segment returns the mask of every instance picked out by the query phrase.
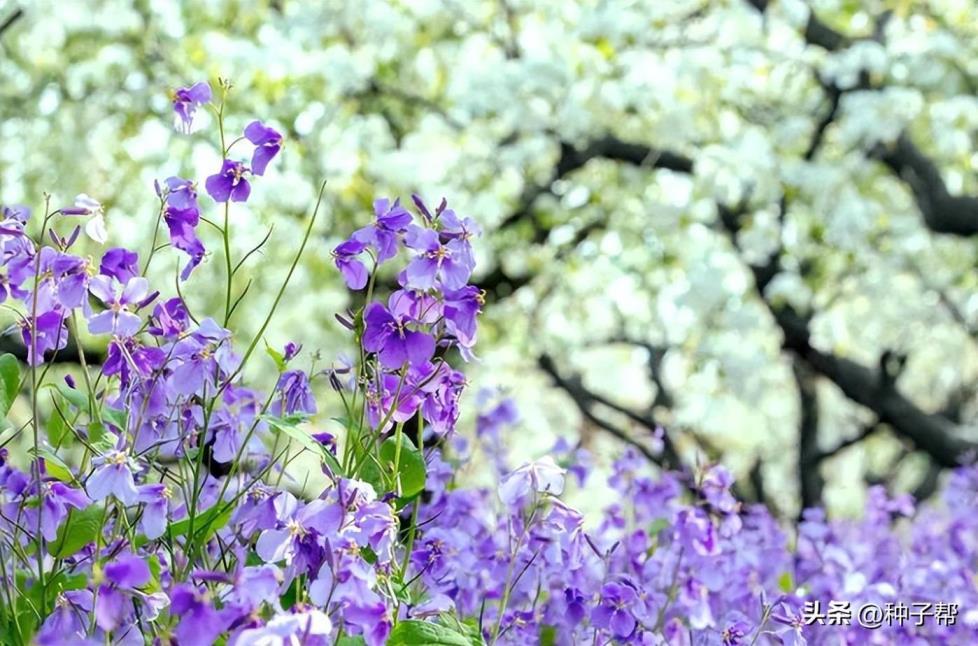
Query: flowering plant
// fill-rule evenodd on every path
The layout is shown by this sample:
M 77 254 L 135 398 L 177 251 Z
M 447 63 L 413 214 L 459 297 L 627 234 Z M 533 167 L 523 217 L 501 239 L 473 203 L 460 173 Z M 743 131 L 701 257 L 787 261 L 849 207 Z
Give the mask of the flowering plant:
M 465 377 L 455 366 L 472 358 L 483 294 L 469 282 L 475 265 L 471 245 L 479 227 L 441 202 L 434 210 L 415 195 L 411 210 L 396 200 L 377 199 L 373 220 L 331 251 L 336 267 L 351 290 L 365 290 L 363 307 L 338 317 L 358 347 L 357 362 L 324 370 L 302 369 L 301 345 L 266 350 L 279 375 L 270 393 L 251 389 L 243 376 L 310 240 L 323 198 L 322 188 L 293 263 L 256 335 L 239 348 L 229 323 L 246 295 L 233 293 L 233 278 L 249 259 L 230 257 L 231 204 L 248 200 L 252 184 L 282 150 L 283 137 L 258 120 L 227 145 L 223 117 L 228 88 L 223 82 L 218 106 L 208 83 L 199 83 L 172 93 L 178 128 L 190 133 L 198 108 L 215 110 L 224 160 L 203 186 L 223 214 L 223 225 L 210 220 L 194 180 L 172 176 L 155 187 L 172 248 L 189 257 L 168 299 L 144 277 L 159 247 L 155 243 L 143 262 L 133 249 L 108 248 L 97 262 L 72 253 L 82 228 L 98 244 L 108 239 L 104 209 L 88 195 L 61 209 L 46 209 L 32 238 L 30 210 L 4 207 L 0 233 L 4 306 L 17 314 L 27 352 L 25 373 L 10 354 L 0 358 L 4 414 L 23 387 L 30 398 L 31 419 L 9 436 L 0 455 L 0 631 L 6 644 L 426 644 L 567 643 L 719 644 L 868 642 L 884 634 L 853 626 L 821 626 L 803 614 L 804 603 L 837 599 L 883 604 L 914 600 L 946 605 L 943 622 L 902 622 L 885 633 L 884 640 L 975 641 L 978 615 L 951 621 L 950 605 L 975 609 L 977 471 L 958 471 L 943 508 L 914 517 L 903 539 L 891 528 L 893 518 L 913 516 L 912 503 L 874 490 L 865 522 L 828 522 L 815 510 L 807 514 L 791 550 L 785 533 L 762 507 L 745 508 L 731 495 L 732 477 L 722 466 L 654 477 L 630 451 L 616 462 L 609 484 L 620 495 L 591 530 L 580 513 L 559 500 L 569 474 L 583 485 L 589 477 L 586 452 L 560 445 L 549 455 L 511 470 L 499 449 L 505 429 L 519 423 L 514 405 L 505 398 L 487 402 L 477 420 L 476 438 L 495 459 L 497 489 L 462 487 L 455 477 L 470 448 L 456 431 Z M 179 292 L 207 254 L 196 228 L 206 220 L 222 234 L 227 285 L 223 313 L 211 318 L 191 311 Z M 107 340 L 106 359 L 95 368 L 76 342 L 78 369 L 56 384 L 48 370 L 82 326 Z M 297 448 L 316 457 L 328 484 L 318 492 L 291 485 L 286 469 Z M 344 409 L 339 437 L 316 427 L 316 385 L 327 384 Z M 396 289 L 384 299 L 376 296 L 380 267 L 400 262 Z M 255 147 L 250 162 L 230 158 L 233 147 L 246 139 Z M 64 217 L 86 219 L 64 234 Z

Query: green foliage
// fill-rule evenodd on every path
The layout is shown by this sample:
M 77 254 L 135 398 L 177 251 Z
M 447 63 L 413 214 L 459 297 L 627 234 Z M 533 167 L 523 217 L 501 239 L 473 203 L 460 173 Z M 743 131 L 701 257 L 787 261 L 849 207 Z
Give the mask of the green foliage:
M 423 491 L 426 480 L 426 468 L 423 456 L 410 439 L 402 432 L 399 452 L 396 436 L 389 438 L 382 443 L 379 452 L 379 459 L 367 459 L 359 475 L 362 479 L 369 483 L 379 492 L 397 490 L 397 484 L 400 483 L 400 495 L 403 500 L 407 500 Z
M 196 514 L 193 519 L 194 535 L 191 539 L 203 543 L 210 539 L 215 533 L 229 522 L 233 510 L 230 506 L 222 504 L 216 504 L 202 512 Z M 168 526 L 168 535 L 175 537 L 182 536 L 189 533 L 191 526 L 191 520 L 189 517 L 172 523 Z
M 3 354 L 0 358 L 0 416 L 5 417 L 8 413 L 18 393 L 20 385 L 20 366 L 18 360 L 12 354 Z
M 69 483 L 73 483 L 75 480 L 70 468 L 60 457 L 50 450 L 42 447 L 38 449 L 36 456 L 44 459 L 46 473 L 62 482 Z
M 287 436 L 303 447 L 321 458 L 330 468 L 334 473 L 341 474 L 343 470 L 335 457 L 328 449 L 318 442 L 306 431 L 297 426 L 304 418 L 296 416 L 282 418 L 266 415 L 261 418 L 268 423 L 271 427 Z
M 95 541 L 100 531 L 105 507 L 95 504 L 81 510 L 71 509 L 69 515 L 59 528 L 56 540 L 48 545 L 48 550 L 51 555 L 57 558 L 66 558 L 76 553 L 84 547 Z
M 470 638 L 450 628 L 437 624 L 415 620 L 406 620 L 398 623 L 392 631 L 387 642 L 388 646 L 471 646 L 475 643 L 481 643 L 481 639 L 477 642 L 473 642 Z

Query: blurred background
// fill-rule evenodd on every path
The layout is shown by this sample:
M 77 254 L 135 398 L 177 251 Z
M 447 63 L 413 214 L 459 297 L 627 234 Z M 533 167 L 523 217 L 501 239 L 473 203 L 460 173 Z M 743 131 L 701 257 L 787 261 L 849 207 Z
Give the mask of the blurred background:
M 369 219 L 374 197 L 422 195 L 432 204 L 446 196 L 456 211 L 482 224 L 476 280 L 488 295 L 466 413 L 473 420 L 478 390 L 497 387 L 517 400 L 522 419 L 505 441 L 511 465 L 548 453 L 558 440 L 586 448 L 600 471 L 628 444 L 665 469 L 719 461 L 735 472 L 740 495 L 794 519 L 803 505 L 826 504 L 834 514 L 857 514 L 867 482 L 928 497 L 945 470 L 973 450 L 978 389 L 978 147 L 978 7 L 970 0 L 674 0 L 132 1 L 0 0 L 0 203 L 62 206 L 84 192 L 106 204 L 110 243 L 149 251 L 158 205 L 152 183 L 174 174 L 202 180 L 221 165 L 216 126 L 205 117 L 193 136 L 174 132 L 168 90 L 202 80 L 230 79 L 227 127 L 233 134 L 258 117 L 287 134 L 286 150 L 254 185 L 251 201 L 232 209 L 234 256 L 241 257 L 273 228 L 272 238 L 250 274 L 249 300 L 231 324 L 244 335 L 254 333 L 289 265 L 320 181 L 328 179 L 328 208 L 267 339 L 272 346 L 298 341 L 325 366 L 351 347 L 333 314 L 355 304 L 331 262 L 330 249 Z M 210 255 L 182 289 L 195 311 L 215 310 L 223 298 L 223 262 L 216 232 L 200 227 Z M 184 256 L 168 250 L 155 267 L 154 282 L 169 296 Z M 603 503 L 598 487 L 571 494 L 583 507 Z

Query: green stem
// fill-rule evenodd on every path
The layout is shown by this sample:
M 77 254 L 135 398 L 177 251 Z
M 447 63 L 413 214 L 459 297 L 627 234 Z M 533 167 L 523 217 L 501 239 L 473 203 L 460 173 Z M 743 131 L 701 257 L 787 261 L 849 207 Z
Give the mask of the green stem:
M 30 368 L 32 388 L 31 395 L 33 455 L 33 468 L 36 490 L 39 499 L 43 497 L 43 486 L 39 453 L 38 390 L 39 385 L 37 371 L 37 317 L 38 295 L 40 280 L 40 266 L 42 255 L 37 252 L 34 271 L 35 275 L 31 307 L 31 363 Z M 42 514 L 38 512 L 37 531 L 37 558 L 38 584 L 41 590 L 40 601 L 40 617 L 46 616 L 46 586 L 43 559 L 45 543 L 41 527 Z M 48 196 L 45 206 L 45 215 L 42 223 L 39 243 L 43 243 L 44 237 L 50 217 L 49 200 Z
M 229 233 L 229 206 L 230 202 L 225 202 L 224 214 L 223 241 L 226 264 L 227 281 L 226 292 L 224 327 L 227 327 L 231 313 L 232 284 L 233 272 L 230 250 Z

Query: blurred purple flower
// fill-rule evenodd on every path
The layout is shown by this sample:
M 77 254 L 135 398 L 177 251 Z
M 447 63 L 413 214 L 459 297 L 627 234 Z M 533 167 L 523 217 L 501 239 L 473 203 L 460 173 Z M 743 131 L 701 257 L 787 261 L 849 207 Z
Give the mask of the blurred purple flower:
M 278 154 L 281 149 L 283 139 L 281 134 L 274 129 L 265 125 L 259 121 L 253 121 L 246 128 L 244 132 L 246 138 L 256 146 L 251 163 L 253 173 L 259 176 L 263 175 L 269 162 Z
M 249 182 L 244 176 L 251 171 L 243 163 L 225 159 L 219 172 L 208 177 L 205 182 L 205 187 L 210 197 L 220 204 L 229 201 L 237 202 L 243 202 L 248 199 L 251 189 Z
M 186 134 L 191 131 L 194 115 L 198 107 L 212 100 L 212 92 L 209 84 L 205 82 L 199 82 L 189 87 L 178 88 L 172 92 L 172 99 L 173 107 L 176 117 L 176 127 Z

